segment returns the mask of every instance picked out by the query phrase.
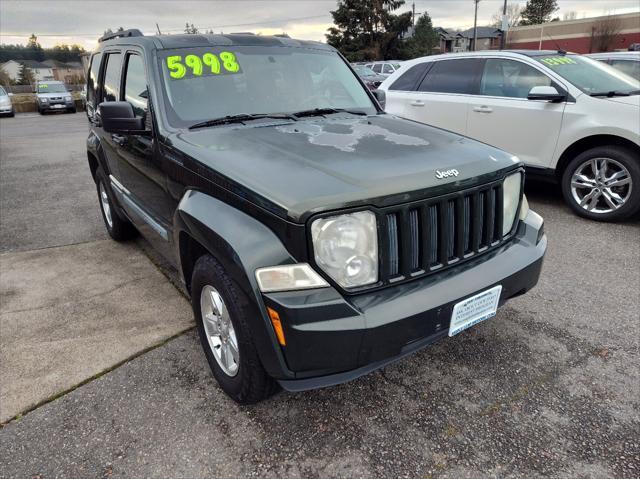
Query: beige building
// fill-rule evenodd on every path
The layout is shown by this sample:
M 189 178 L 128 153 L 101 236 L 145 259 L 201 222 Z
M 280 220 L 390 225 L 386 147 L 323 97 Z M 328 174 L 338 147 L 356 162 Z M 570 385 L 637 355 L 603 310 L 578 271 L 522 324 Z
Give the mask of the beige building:
M 640 12 L 596 17 L 566 21 L 551 22 L 539 25 L 512 27 L 507 34 L 507 46 L 511 49 L 549 49 L 554 50 L 559 49 L 579 53 L 588 53 L 604 51 L 627 50 L 631 44 L 640 43 Z

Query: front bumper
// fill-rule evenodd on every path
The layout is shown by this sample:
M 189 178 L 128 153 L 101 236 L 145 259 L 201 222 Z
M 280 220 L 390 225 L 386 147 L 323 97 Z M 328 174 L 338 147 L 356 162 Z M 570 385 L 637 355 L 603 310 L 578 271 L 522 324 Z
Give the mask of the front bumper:
M 10 105 L 0 105 L 0 114 L 9 114 L 13 113 L 13 107 L 10 103 Z
M 333 385 L 351 380 L 399 359 L 447 335 L 453 307 L 456 303 L 499 284 L 503 286 L 499 305 L 531 289 L 538 281 L 547 244 L 542 218 L 530 211 L 527 218 L 520 222 L 516 235 L 509 243 L 472 261 L 415 281 L 364 294 L 344 296 L 332 288 L 263 294 L 265 305 L 275 309 L 281 317 L 286 339 L 282 352 L 289 369 L 277 378 L 284 390 L 297 391 Z
M 70 110 L 75 108 L 75 104 L 72 100 L 71 102 L 64 102 L 50 103 L 52 102 L 44 103 L 39 103 L 39 109 L 42 111 L 59 111 Z

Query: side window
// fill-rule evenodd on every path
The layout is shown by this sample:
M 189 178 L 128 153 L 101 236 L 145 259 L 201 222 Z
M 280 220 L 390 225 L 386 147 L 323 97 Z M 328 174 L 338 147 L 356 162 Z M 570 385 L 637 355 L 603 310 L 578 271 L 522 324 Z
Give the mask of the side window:
M 98 81 L 99 75 L 102 56 L 102 53 L 97 53 L 92 56 L 89 71 L 87 77 L 87 89 L 86 96 L 87 104 L 91 105 L 95 109 L 97 101 L 97 97 L 99 85 Z
M 118 101 L 120 97 L 120 86 L 121 60 L 122 55 L 119 53 L 111 53 L 107 55 L 106 71 L 105 69 L 103 84 L 103 101 Z
M 413 91 L 418 81 L 420 80 L 429 64 L 428 62 L 425 62 L 415 65 L 410 68 L 404 73 L 390 86 L 389 90 L 408 91 Z
M 517 98 L 527 98 L 529 91 L 535 86 L 551 86 L 551 79 L 538 70 L 520 61 L 504 59 L 488 59 L 485 64 L 481 82 L 480 95 Z
M 393 67 L 389 64 L 384 64 L 383 67 L 383 73 L 387 74 L 391 74 L 395 72 L 394 71 Z
M 475 94 L 477 90 L 476 80 L 478 71 L 483 61 L 477 59 L 465 58 L 467 59 L 443 60 L 436 62 L 418 88 L 419 91 L 428 92 L 470 94 Z
M 372 70 L 377 73 L 381 73 L 382 64 L 375 64 L 372 66 Z
M 124 89 L 124 100 L 131 104 L 136 116 L 144 117 L 147 109 L 147 100 L 148 96 L 147 87 L 147 83 L 143 59 L 140 55 L 134 54 L 129 54 L 127 60 Z

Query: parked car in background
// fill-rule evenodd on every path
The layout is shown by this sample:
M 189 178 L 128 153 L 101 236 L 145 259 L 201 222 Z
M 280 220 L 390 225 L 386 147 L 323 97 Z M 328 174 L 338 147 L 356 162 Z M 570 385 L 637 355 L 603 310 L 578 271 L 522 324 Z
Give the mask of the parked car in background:
M 379 87 L 380 84 L 384 81 L 386 77 L 382 75 L 376 73 L 372 70 L 364 65 L 352 64 L 354 70 L 367 86 L 369 89 L 373 90 Z
M 380 61 L 378 62 L 374 62 L 366 63 L 365 66 L 373 70 L 374 72 L 383 76 L 386 78 L 400 68 L 402 62 L 398 61 Z
M 449 54 L 421 58 L 406 62 L 400 70 L 385 80 L 379 89 L 384 92 L 387 112 L 450 130 L 501 148 L 516 155 L 525 162 L 530 173 L 560 182 L 565 200 L 578 215 L 597 220 L 618 220 L 632 215 L 640 209 L 640 82 L 603 63 L 583 56 L 552 51 L 523 51 L 491 51 Z
M 64 83 L 57 81 L 42 81 L 36 83 L 35 88 L 38 112 L 42 114 L 49 111 L 65 111 L 75 113 L 76 109 L 75 103 L 71 94 L 67 89 Z
M 636 79 L 640 80 L 640 51 L 630 51 L 626 52 L 613 52 L 590 54 L 586 56 L 601 61 L 610 65 L 618 70 L 631 76 Z
M 14 117 L 14 109 L 11 100 L 10 96 L 13 94 L 7 93 L 5 89 L 0 85 L 0 115 Z

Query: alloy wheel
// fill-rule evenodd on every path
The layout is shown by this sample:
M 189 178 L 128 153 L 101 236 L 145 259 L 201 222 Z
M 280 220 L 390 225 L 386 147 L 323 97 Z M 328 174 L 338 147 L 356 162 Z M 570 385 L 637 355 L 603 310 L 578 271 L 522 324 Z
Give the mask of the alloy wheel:
M 201 311 L 204 329 L 209 347 L 217 363 L 224 373 L 231 377 L 237 376 L 239 366 L 239 351 L 236 333 L 227 308 L 221 295 L 215 288 L 209 285 L 205 285 L 201 292 L 200 301 Z
M 610 158 L 592 158 L 581 164 L 574 172 L 571 179 L 571 191 L 574 201 L 582 208 L 592 213 L 601 214 L 610 213 L 619 209 L 627 202 L 631 195 L 633 185 L 631 175 L 627 168 L 619 162 Z
M 105 219 L 109 227 L 112 228 L 113 226 L 113 222 L 111 210 L 108 196 L 105 189 L 104 185 L 101 181 L 99 184 L 99 193 L 101 206 L 104 214 Z

